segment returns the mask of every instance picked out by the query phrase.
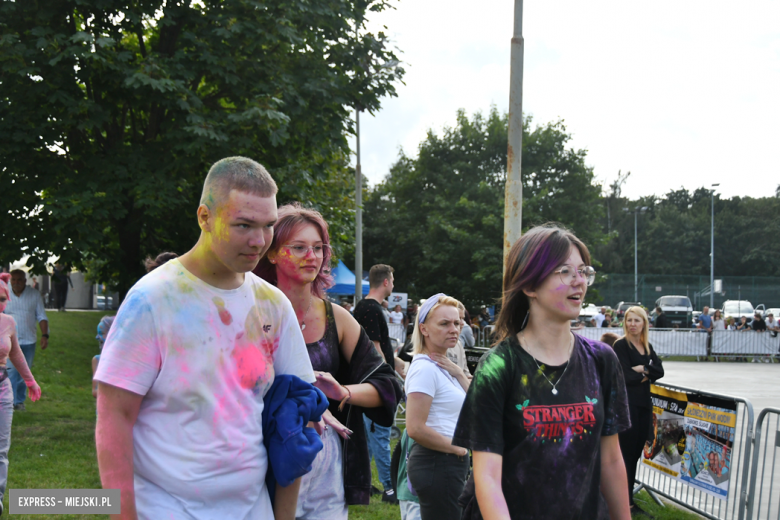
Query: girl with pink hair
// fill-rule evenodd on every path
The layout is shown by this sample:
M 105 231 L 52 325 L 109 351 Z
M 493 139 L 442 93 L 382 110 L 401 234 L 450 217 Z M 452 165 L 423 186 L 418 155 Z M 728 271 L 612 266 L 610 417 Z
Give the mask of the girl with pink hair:
M 15 321 L 11 316 L 3 313 L 10 298 L 10 292 L 8 288 L 8 281 L 11 275 L 3 272 L 0 276 L 0 514 L 2 514 L 2 501 L 6 487 L 8 471 L 8 460 L 7 456 L 10 446 L 10 439 L 13 414 L 13 393 L 10 381 L 8 378 L 6 364 L 9 357 L 28 386 L 30 399 L 35 402 L 40 398 L 41 390 L 34 378 L 27 364 L 18 342 Z

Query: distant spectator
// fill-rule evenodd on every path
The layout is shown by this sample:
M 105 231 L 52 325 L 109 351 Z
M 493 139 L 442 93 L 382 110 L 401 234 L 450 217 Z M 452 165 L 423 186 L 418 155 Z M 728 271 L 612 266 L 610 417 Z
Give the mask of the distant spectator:
M 656 306 L 656 316 L 654 324 L 654 327 L 659 328 L 672 328 L 667 317 L 660 306 Z
M 479 319 L 480 328 L 484 328 L 490 324 L 490 316 L 488 311 L 487 308 L 483 307 L 480 312 Z
M 741 331 L 747 330 L 751 330 L 750 325 L 747 321 L 747 317 L 743 316 L 742 316 L 739 323 L 738 324 L 737 323 L 736 330 L 743 330 Z
M 407 308 L 407 321 L 408 325 L 413 326 L 418 310 L 418 305 L 412 302 Z
M 454 363 L 461 368 L 468 379 L 470 379 L 471 375 L 467 364 L 467 360 L 465 350 L 465 344 L 462 335 L 463 331 L 469 327 L 465 325 L 465 308 L 459 301 L 458 306 L 459 318 L 459 325 L 461 334 L 455 347 L 449 348 L 446 352 L 446 356 Z
M 769 312 L 765 321 L 767 329 L 771 331 L 776 331 L 774 332 L 780 331 L 780 323 L 774 318 L 773 313 Z
M 608 312 L 605 316 L 601 326 L 603 328 L 608 328 L 612 327 L 612 317 L 611 313 Z
M 716 309 L 712 318 L 712 330 L 726 330 L 725 323 L 722 317 L 721 311 Z
M 147 257 L 144 262 L 144 265 L 147 272 L 148 273 L 157 268 L 161 266 L 170 260 L 178 257 L 177 253 L 169 252 L 165 252 L 158 254 L 156 258 Z
M 592 321 L 595 327 L 602 327 L 602 324 L 605 319 L 606 315 L 606 307 L 601 307 L 599 311 L 592 319 Z
M 109 332 L 110 328 L 116 316 L 104 316 L 99 323 L 97 327 L 97 334 L 96 338 L 99 344 L 99 349 L 102 350 Z M 100 354 L 93 356 L 92 363 L 92 373 L 93 377 L 92 394 L 94 398 L 97 398 L 98 386 L 98 382 L 94 378 L 95 373 L 96 373 L 100 358 Z
M 11 290 L 8 295 L 8 300 L 5 314 L 11 316 L 15 321 L 16 338 L 18 342 L 26 364 L 26 369 L 32 369 L 36 348 L 37 336 L 36 325 L 40 328 L 41 336 L 40 345 L 42 351 L 48 347 L 49 335 L 48 320 L 40 294 L 31 287 L 26 285 L 26 272 L 15 268 L 10 274 Z M 13 410 L 18 411 L 24 411 L 28 387 L 25 382 L 26 380 L 21 371 L 16 370 L 12 357 L 7 364 L 8 375 L 13 393 Z
M 387 301 L 388 300 L 383 300 L 381 303 L 382 310 L 386 323 L 390 323 L 390 316 L 389 305 Z
M 56 306 L 59 311 L 65 311 L 65 307 L 67 299 L 68 285 L 73 286 L 70 276 L 70 271 L 69 267 L 59 262 L 57 262 L 54 267 L 52 278 L 52 283 L 55 290 Z
M 762 332 L 767 330 L 767 325 L 758 311 L 754 316 L 751 326 L 752 330 Z
M 607 344 L 612 347 L 613 347 L 615 342 L 619 339 L 619 336 L 614 333 L 608 332 L 606 333 L 605 333 L 601 336 L 600 341 Z
M 737 330 L 737 327 L 735 321 L 733 317 L 728 316 L 725 320 L 726 322 L 726 329 L 729 330 Z
M 475 346 L 474 332 L 469 323 L 468 316 L 468 312 L 464 311 L 465 316 L 462 320 L 462 325 L 463 327 L 460 334 L 460 341 L 463 341 L 464 348 L 471 348 Z
M 402 309 L 400 305 L 396 305 L 393 310 L 390 314 L 390 323 L 397 324 L 402 324 L 404 320 L 404 315 Z
M 712 330 L 712 318 L 709 314 L 709 307 L 704 305 L 702 313 L 699 318 L 698 328 L 704 330 Z
M 352 308 L 352 304 L 346 301 L 341 304 L 341 305 L 344 309 L 351 313 L 353 312 Z

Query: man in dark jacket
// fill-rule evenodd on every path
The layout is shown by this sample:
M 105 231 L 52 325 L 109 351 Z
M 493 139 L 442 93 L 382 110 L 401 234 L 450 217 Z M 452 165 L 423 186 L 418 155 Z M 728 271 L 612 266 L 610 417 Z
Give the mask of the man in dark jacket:
M 668 320 L 660 306 L 656 306 L 656 318 L 654 323 L 654 327 L 659 328 L 672 328 Z

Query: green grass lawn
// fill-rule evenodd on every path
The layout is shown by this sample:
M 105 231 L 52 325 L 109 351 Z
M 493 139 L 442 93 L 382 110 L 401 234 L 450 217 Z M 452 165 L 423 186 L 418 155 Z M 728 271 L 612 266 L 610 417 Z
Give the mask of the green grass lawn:
M 65 488 L 92 489 L 101 488 L 97 465 L 94 440 L 95 404 L 91 392 L 91 358 L 99 352 L 95 336 L 98 322 L 105 312 L 48 312 L 51 335 L 48 350 L 36 350 L 33 372 L 42 389 L 42 398 L 36 403 L 26 402 L 26 412 L 14 413 L 11 448 L 9 454 L 9 475 L 4 507 L 8 513 L 8 489 L 60 489 Z M 350 520 L 396 520 L 400 518 L 399 507 L 381 503 L 381 496 L 372 497 L 370 506 L 350 506 Z M 659 519 L 685 519 L 698 517 L 670 506 L 662 509 L 643 491 L 638 497 L 640 505 Z M 91 519 L 108 518 L 101 515 L 13 515 L 19 519 L 45 518 L 78 518 Z M 373 466 L 373 484 L 382 489 Z

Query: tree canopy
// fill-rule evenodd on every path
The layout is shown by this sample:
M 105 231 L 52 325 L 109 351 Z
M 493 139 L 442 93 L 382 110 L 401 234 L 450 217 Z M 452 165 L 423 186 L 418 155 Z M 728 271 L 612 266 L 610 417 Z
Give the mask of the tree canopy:
M 396 285 L 407 289 L 414 298 L 426 297 L 442 290 L 473 306 L 489 303 L 500 295 L 502 275 L 502 249 L 504 188 L 506 176 L 507 116 L 493 108 L 487 116 L 477 113 L 469 119 L 463 111 L 458 112 L 456 125 L 437 135 L 431 130 L 421 144 L 416 159 L 402 153 L 385 180 L 369 192 L 365 206 L 364 256 L 367 265 L 386 262 L 395 268 Z M 603 207 L 599 200 L 601 188 L 593 182 L 593 171 L 585 163 L 586 152 L 566 147 L 570 137 L 561 121 L 532 127 L 531 118 L 526 117 L 523 139 L 523 225 L 525 229 L 550 221 L 556 221 L 571 229 L 589 245 L 604 239 L 600 223 Z
M 382 96 L 391 95 L 404 69 L 382 66 L 396 58 L 383 33 L 366 33 L 363 20 L 366 12 L 386 9 L 386 0 L 306 1 L 203 0 L 199 2 L 163 0 L 124 2 L 108 0 L 29 0 L 1 3 L 0 16 L 0 182 L 6 210 L 0 217 L 0 261 L 9 262 L 30 254 L 29 266 L 41 273 L 50 254 L 79 267 L 87 266 L 98 281 L 113 282 L 124 293 L 143 272 L 141 259 L 164 250 L 187 251 L 197 237 L 194 213 L 208 165 L 225 156 L 246 155 L 266 165 L 279 185 L 278 201 L 302 200 L 321 210 L 336 228 L 336 247 L 350 243 L 351 193 L 354 186 L 348 167 L 347 133 L 351 130 L 350 107 L 377 110 Z

